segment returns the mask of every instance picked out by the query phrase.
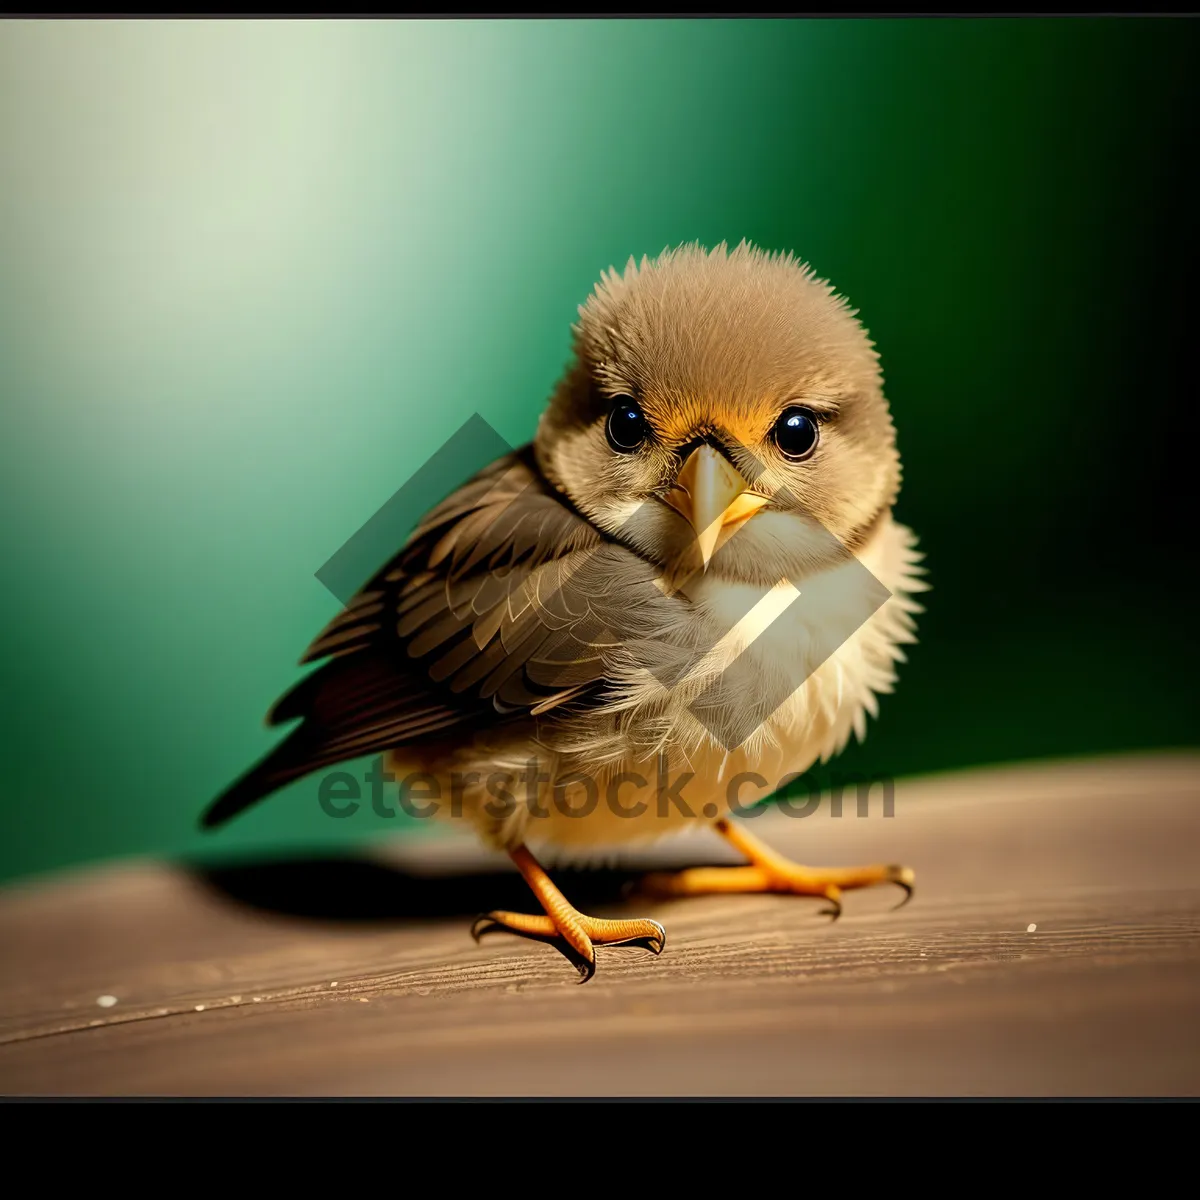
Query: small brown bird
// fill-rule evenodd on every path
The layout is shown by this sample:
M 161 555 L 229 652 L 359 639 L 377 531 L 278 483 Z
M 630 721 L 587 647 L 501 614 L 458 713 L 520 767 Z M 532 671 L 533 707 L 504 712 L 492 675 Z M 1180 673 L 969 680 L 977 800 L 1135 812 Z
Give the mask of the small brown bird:
M 802 262 L 741 244 L 732 251 L 688 245 L 605 274 L 580 311 L 571 361 L 530 444 L 492 464 L 429 513 L 397 556 L 374 576 L 311 645 L 302 662 L 326 661 L 274 705 L 269 723 L 301 722 L 280 745 L 212 805 L 203 822 L 214 827 L 285 784 L 341 761 L 384 752 L 401 787 L 420 777 L 422 807 L 471 822 L 488 844 L 507 850 L 544 913 L 490 912 L 475 922 L 474 934 L 504 929 L 557 945 L 588 980 L 595 971 L 596 946 L 637 943 L 660 954 L 666 934 L 653 919 L 596 919 L 572 908 L 533 854 L 543 846 L 576 857 L 692 827 L 713 826 L 749 860 L 746 866 L 696 868 L 646 881 L 659 894 L 776 892 L 825 897 L 837 915 L 844 890 L 892 881 L 911 893 L 914 872 L 897 864 L 820 870 L 791 863 L 757 840 L 733 817 L 864 732 L 913 635 L 914 594 L 926 589 L 913 534 L 892 518 L 901 468 L 876 353 L 853 310 Z

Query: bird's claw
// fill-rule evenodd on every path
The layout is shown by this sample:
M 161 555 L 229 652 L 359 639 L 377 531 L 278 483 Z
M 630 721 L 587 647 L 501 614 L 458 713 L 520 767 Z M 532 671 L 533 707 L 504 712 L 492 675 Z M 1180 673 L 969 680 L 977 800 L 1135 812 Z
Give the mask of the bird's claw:
M 911 868 L 900 865 L 891 865 L 886 870 L 884 882 L 895 884 L 904 892 L 904 898 L 889 911 L 895 911 L 905 906 L 911 899 L 914 893 L 915 876 Z M 831 924 L 842 915 L 843 907 L 841 899 L 841 888 L 831 886 L 825 893 L 825 899 L 829 902 L 829 906 L 820 910 L 820 915 L 828 915 L 831 919 Z
M 594 954 L 592 958 L 588 959 L 578 954 L 564 941 L 559 948 L 578 970 L 580 977 L 577 982 L 583 984 L 591 980 L 596 973 L 596 964 Z
M 895 884 L 906 894 L 890 911 L 896 911 L 905 906 L 912 898 L 915 888 L 915 877 L 913 869 L 899 865 L 894 865 L 889 868 L 888 881 Z
M 504 927 L 488 914 L 480 914 L 473 922 L 470 928 L 470 935 L 477 945 L 483 937 Z

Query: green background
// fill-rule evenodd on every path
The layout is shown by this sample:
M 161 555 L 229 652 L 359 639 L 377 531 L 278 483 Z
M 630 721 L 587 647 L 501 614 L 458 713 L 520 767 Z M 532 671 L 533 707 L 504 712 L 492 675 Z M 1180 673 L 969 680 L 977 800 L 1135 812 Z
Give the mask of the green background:
M 0 499 L 3 503 L 1 878 L 126 853 L 224 853 L 343 843 L 390 828 L 366 809 L 348 821 L 329 820 L 304 782 L 212 836 L 194 826 L 207 801 L 273 742 L 261 716 L 296 676 L 295 659 L 337 605 L 313 574 L 474 411 L 514 444 L 527 439 L 567 354 L 570 322 L 601 268 L 687 240 L 749 240 L 806 257 L 859 307 L 882 353 L 907 473 L 899 514 L 920 533 L 935 588 L 899 688 L 845 766 L 893 776 L 987 762 L 1193 743 L 1196 726 L 1191 507 L 1196 180 L 1197 24 L 1183 20 L 1068 20 L 141 23 L 8 21 L 0 24 Z

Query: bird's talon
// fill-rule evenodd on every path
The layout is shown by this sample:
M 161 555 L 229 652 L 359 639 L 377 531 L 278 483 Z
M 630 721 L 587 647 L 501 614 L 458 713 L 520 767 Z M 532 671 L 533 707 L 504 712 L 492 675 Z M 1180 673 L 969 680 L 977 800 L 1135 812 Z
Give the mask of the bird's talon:
M 894 865 L 888 869 L 888 881 L 899 887 L 905 894 L 903 898 L 898 904 L 894 905 L 891 911 L 895 911 L 905 906 L 911 899 L 914 893 L 915 883 L 915 874 L 911 868 L 898 865 Z
M 565 941 L 557 945 L 564 955 L 575 967 L 579 974 L 578 984 L 583 984 L 589 981 L 594 977 L 596 970 L 596 963 L 594 949 L 590 959 L 572 947 Z
M 655 956 L 660 956 L 665 948 L 665 934 L 660 936 L 654 935 L 643 937 L 632 938 L 624 942 L 613 943 L 614 946 L 630 946 L 646 950 Z
M 470 934 L 476 944 L 480 943 L 482 937 L 503 928 L 501 924 L 488 914 L 480 914 L 473 922 L 470 929 Z
M 647 922 L 653 926 L 657 933 L 640 940 L 637 944 L 642 945 L 657 957 L 666 949 L 666 935 L 665 928 L 655 920 Z

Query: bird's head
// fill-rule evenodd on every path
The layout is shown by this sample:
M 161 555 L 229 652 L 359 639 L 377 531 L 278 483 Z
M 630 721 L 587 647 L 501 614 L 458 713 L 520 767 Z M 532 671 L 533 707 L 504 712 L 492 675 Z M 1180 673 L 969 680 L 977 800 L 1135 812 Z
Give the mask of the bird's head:
M 574 358 L 540 423 L 535 448 L 542 471 L 595 525 L 668 571 L 698 571 L 766 585 L 818 572 L 855 550 L 896 496 L 901 472 L 874 346 L 846 303 L 793 256 L 771 255 L 743 243 L 732 251 L 686 246 L 605 274 L 579 312 Z

